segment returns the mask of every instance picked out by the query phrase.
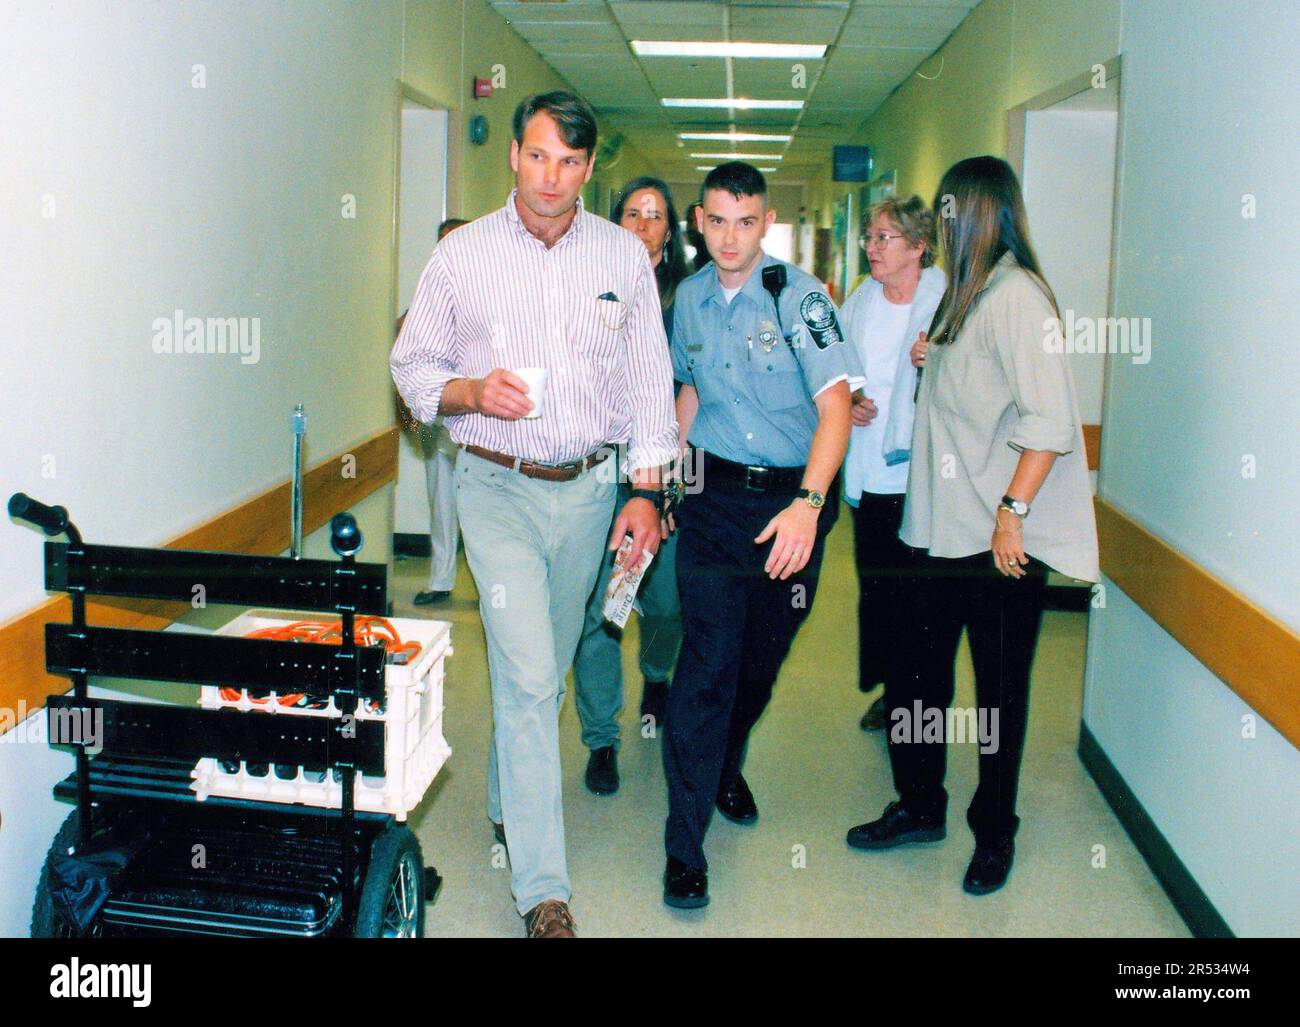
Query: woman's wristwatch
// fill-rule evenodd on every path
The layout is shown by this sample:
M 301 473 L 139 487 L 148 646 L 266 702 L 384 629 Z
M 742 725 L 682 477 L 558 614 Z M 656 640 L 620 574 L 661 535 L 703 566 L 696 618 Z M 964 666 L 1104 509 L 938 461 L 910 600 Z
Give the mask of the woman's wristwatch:
M 1015 499 L 1009 495 L 1004 495 L 1001 500 L 998 509 L 1005 509 L 1013 513 L 1023 521 L 1028 515 L 1030 511 L 1030 506 L 1025 502 Z

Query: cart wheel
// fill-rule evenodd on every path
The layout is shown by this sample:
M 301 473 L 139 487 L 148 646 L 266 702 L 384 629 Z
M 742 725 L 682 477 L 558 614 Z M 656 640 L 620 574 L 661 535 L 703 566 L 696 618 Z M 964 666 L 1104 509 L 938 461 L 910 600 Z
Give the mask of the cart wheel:
M 54 858 L 65 856 L 78 842 L 78 812 L 74 809 L 64 821 L 52 842 L 40 874 L 31 916 L 30 935 L 34 938 L 68 938 L 74 935 L 72 927 L 56 909 L 51 898 L 49 884 L 50 866 Z M 100 935 L 100 925 L 97 919 L 91 926 L 89 936 Z
M 406 825 L 389 825 L 374 841 L 369 864 L 361 891 L 354 936 L 374 938 L 419 938 L 423 936 L 424 918 L 423 860 L 418 840 Z

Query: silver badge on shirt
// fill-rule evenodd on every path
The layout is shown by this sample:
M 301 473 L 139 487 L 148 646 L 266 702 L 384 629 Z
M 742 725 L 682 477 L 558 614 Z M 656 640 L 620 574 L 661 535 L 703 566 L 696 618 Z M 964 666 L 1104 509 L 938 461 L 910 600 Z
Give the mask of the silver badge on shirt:
M 771 353 L 780 338 L 780 330 L 776 323 L 770 320 L 763 320 L 758 323 L 756 337 L 761 347 L 765 353 Z

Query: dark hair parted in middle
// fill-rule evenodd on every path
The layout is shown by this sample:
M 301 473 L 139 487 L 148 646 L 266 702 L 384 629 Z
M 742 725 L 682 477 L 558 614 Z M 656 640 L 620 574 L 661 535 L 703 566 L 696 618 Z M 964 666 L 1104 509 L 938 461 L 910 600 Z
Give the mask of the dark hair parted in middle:
M 676 287 L 688 274 L 685 261 L 677 212 L 667 184 L 653 176 L 642 176 L 632 180 L 623 186 L 611 211 L 610 220 L 620 225 L 628 199 L 636 192 L 646 189 L 652 189 L 660 195 L 665 204 L 668 229 L 660 262 L 654 269 L 662 307 L 665 311 L 674 304 Z
M 1009 252 L 1016 265 L 1030 275 L 1055 310 L 1058 305 L 1030 243 L 1027 219 L 1021 189 L 1012 167 L 1000 158 L 986 155 L 961 160 L 946 171 L 935 194 L 934 210 L 940 215 L 939 235 L 942 239 L 948 271 L 948 284 L 931 323 L 930 343 L 945 345 L 954 341 L 999 260 Z
M 767 188 L 764 176 L 756 167 L 741 161 L 733 161 L 719 165 L 709 172 L 703 184 L 701 195 L 711 190 L 724 190 L 737 199 L 747 196 L 759 196 L 765 199 L 767 195 Z
M 572 149 L 586 151 L 589 156 L 594 153 L 597 139 L 597 124 L 594 112 L 587 102 L 575 94 L 565 91 L 553 91 L 527 97 L 518 104 L 513 116 L 513 131 L 515 142 L 522 144 L 525 129 L 527 124 L 536 113 L 545 112 L 555 120 L 561 137 L 566 145 Z

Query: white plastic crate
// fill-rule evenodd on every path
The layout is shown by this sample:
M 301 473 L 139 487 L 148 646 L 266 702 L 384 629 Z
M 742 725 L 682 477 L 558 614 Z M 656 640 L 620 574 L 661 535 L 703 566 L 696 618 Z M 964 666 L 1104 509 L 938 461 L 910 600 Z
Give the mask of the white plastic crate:
M 369 700 L 360 700 L 355 713 L 358 720 L 381 720 L 385 725 L 385 773 L 383 777 L 355 776 L 355 806 L 357 810 L 392 813 L 402 821 L 421 799 L 451 752 L 442 732 L 445 658 L 452 653 L 449 621 L 387 618 L 403 642 L 417 641 L 422 648 L 406 665 L 386 664 L 386 702 L 381 711 L 367 709 Z M 233 773 L 214 758 L 202 758 L 192 772 L 192 787 L 200 801 L 213 796 L 341 809 L 342 785 L 330 772 L 310 772 L 294 766 L 292 775 L 282 779 L 283 766 L 269 766 L 264 777 L 251 774 L 242 760 Z M 237 700 L 221 697 L 220 686 L 202 686 L 199 702 L 204 709 L 236 708 L 255 716 L 300 716 L 341 718 L 332 698 L 325 709 L 280 706 L 273 691 L 271 701 L 258 704 L 242 689 Z M 243 636 L 262 628 L 286 625 L 305 619 L 327 620 L 329 615 L 301 615 L 280 611 L 252 610 L 221 627 L 216 634 Z

